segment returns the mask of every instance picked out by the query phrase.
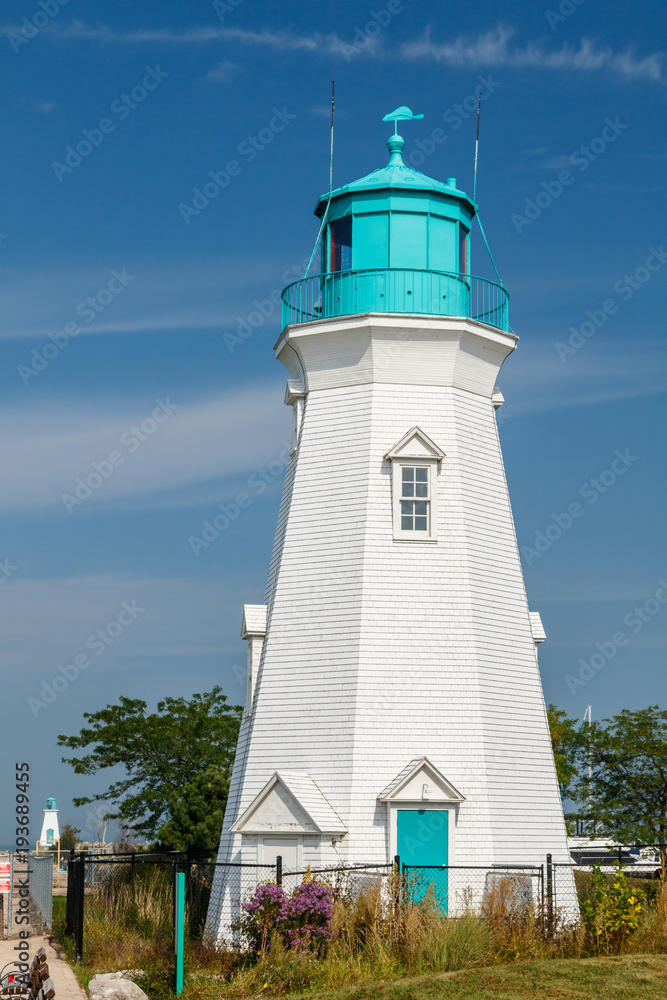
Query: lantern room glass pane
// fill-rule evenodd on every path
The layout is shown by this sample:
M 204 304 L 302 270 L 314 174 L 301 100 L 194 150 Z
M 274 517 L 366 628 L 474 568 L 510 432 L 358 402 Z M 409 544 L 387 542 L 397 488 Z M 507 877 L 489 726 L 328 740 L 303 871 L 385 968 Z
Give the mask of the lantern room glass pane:
M 465 274 L 469 274 L 468 257 L 468 231 L 461 225 L 459 225 L 459 273 Z
M 351 270 L 352 264 L 352 217 L 348 216 L 329 224 L 329 241 L 330 245 L 329 256 L 329 271 Z

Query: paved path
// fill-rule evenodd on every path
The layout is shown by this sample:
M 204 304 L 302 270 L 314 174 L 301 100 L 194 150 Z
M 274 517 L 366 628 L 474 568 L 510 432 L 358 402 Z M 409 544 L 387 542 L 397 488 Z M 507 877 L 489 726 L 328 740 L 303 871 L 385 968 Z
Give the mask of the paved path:
M 30 960 L 42 946 L 46 952 L 50 975 L 53 981 L 56 994 L 54 1000 L 84 1000 L 86 994 L 80 986 L 71 968 L 54 945 L 49 944 L 48 937 L 40 936 L 34 936 L 29 939 Z M 15 946 L 18 940 L 14 939 L 0 940 L 0 969 L 15 959 L 16 955 Z

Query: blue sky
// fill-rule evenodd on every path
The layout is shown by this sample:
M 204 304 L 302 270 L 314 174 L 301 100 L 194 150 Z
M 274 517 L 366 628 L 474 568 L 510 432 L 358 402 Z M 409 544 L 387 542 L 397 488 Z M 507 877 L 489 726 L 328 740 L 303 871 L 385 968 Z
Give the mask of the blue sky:
M 88 810 L 71 808 L 72 796 L 104 787 L 106 779 L 76 779 L 54 745 L 57 734 L 78 732 L 83 714 L 127 695 L 150 701 L 223 686 L 232 702 L 242 701 L 241 604 L 262 601 L 291 417 L 282 400 L 285 374 L 271 353 L 280 328 L 274 300 L 310 254 L 318 226 L 311 210 L 328 183 L 330 81 L 336 65 L 335 185 L 354 179 L 386 161 L 384 114 L 403 103 L 426 117 L 405 127 L 406 154 L 422 151 L 424 172 L 472 191 L 475 87 L 485 80 L 477 195 L 487 235 L 511 298 L 511 318 L 521 344 L 502 372 L 501 436 L 531 606 L 541 612 L 548 636 L 540 655 L 546 697 L 579 716 L 590 701 L 594 717 L 666 701 L 667 606 L 652 598 L 667 577 L 665 534 L 665 220 L 667 12 L 659 2 L 442 4 L 427 0 L 272 5 L 258 0 L 124 3 L 4 0 L 0 30 L 3 75 L 0 376 L 2 680 L 2 792 L 11 796 L 13 758 L 32 761 L 39 830 L 41 799 L 55 794 L 65 818 L 89 830 Z M 242 489 L 253 501 L 208 548 L 195 555 L 188 540 Z M 90 662 L 36 719 L 27 702 L 79 655 Z M 195 214 L 185 210 L 214 173 L 225 187 Z M 61 499 L 97 468 L 101 483 L 78 504 Z M 473 272 L 491 273 L 478 232 L 472 248 Z M 2 817 L 0 843 L 12 840 L 11 820 Z M 93 648 L 86 641 L 100 629 L 107 638 Z M 597 653 L 599 669 L 581 667 Z

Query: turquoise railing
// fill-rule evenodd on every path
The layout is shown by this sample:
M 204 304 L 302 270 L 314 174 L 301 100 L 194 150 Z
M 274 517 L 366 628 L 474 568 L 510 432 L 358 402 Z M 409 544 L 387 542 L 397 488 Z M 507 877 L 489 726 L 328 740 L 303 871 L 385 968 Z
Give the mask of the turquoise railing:
M 506 331 L 509 327 L 507 290 L 500 284 L 467 274 L 413 269 L 388 268 L 340 271 L 311 276 L 290 284 L 282 292 L 282 327 L 333 317 L 369 312 L 392 313 L 407 313 L 470 318 Z

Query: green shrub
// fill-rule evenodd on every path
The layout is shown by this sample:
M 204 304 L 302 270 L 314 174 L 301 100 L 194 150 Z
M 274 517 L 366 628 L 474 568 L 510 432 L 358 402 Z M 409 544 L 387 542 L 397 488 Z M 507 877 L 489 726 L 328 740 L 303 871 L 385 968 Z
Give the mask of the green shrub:
M 612 876 L 604 875 L 599 865 L 595 865 L 590 875 L 590 881 L 588 889 L 580 904 L 581 913 L 596 953 L 617 953 L 625 949 L 632 935 L 640 926 L 645 915 L 646 907 L 645 893 L 638 885 L 630 886 L 626 874 L 618 864 Z

